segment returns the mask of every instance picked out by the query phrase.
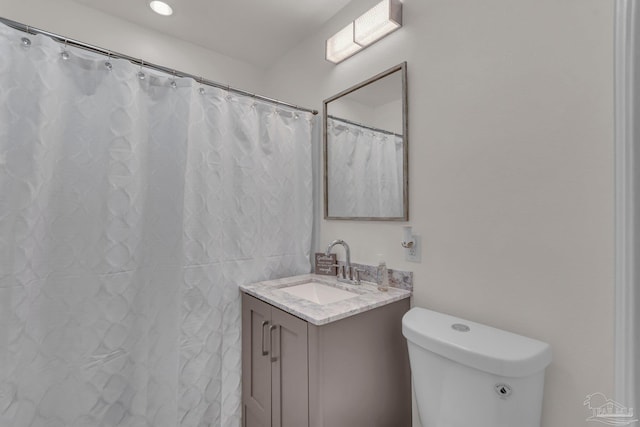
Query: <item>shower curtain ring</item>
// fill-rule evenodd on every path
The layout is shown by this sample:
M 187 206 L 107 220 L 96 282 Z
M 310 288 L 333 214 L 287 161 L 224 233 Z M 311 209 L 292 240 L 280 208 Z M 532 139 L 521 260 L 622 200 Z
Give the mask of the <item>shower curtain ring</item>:
M 107 59 L 104 64 L 106 68 L 110 71 L 112 70 L 112 63 L 110 62 L 111 56 L 111 51 L 108 51 L 107 58 Z
M 61 58 L 66 61 L 67 60 L 70 58 L 69 54 L 67 50 L 68 39 L 65 39 L 64 44 L 63 50 L 61 53 Z
M 26 49 L 28 49 L 31 45 L 31 40 L 27 37 L 22 37 L 21 39 L 22 47 Z M 27 25 L 26 27 L 26 31 L 27 35 L 30 35 L 30 26 Z
M 178 88 L 177 87 L 177 84 L 175 78 L 176 80 L 176 71 L 174 68 L 172 75 L 173 73 L 173 79 L 171 80 L 170 87 L 174 89 Z
M 146 78 L 145 74 L 142 70 L 142 69 L 144 66 L 144 62 L 141 58 L 140 60 L 140 69 L 137 75 L 140 80 L 144 80 Z

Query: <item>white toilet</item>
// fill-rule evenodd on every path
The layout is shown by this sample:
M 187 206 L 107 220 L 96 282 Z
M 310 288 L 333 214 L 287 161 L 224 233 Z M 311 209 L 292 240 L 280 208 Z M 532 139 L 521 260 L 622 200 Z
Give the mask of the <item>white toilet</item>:
M 407 338 L 412 378 L 419 414 L 423 427 L 540 427 L 544 378 L 544 372 L 552 357 L 550 346 L 543 342 L 422 308 L 413 308 L 404 315 L 402 322 L 403 335 Z

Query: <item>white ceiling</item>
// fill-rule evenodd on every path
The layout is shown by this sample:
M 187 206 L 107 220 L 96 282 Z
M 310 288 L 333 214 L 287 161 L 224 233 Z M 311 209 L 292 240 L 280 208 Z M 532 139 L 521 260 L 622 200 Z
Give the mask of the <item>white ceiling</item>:
M 137 24 L 175 37 L 240 60 L 263 67 L 271 64 L 299 42 L 313 33 L 348 3 L 351 0 L 166 0 L 174 8 L 174 14 L 169 17 L 163 17 L 151 11 L 146 0 L 74 0 L 74 1 Z

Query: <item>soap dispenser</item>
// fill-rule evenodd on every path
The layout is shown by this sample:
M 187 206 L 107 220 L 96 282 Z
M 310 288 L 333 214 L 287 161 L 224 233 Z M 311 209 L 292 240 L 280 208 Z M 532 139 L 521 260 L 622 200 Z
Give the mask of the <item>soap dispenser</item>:
M 385 292 L 388 291 L 389 287 L 388 271 L 384 259 L 380 253 L 379 255 L 379 259 L 377 271 L 377 278 L 378 290 Z

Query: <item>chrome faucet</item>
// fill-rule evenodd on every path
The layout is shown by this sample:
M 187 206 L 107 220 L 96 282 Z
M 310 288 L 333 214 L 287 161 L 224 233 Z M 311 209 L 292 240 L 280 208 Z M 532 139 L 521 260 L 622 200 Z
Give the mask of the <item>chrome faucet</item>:
M 331 253 L 332 248 L 337 245 L 342 245 L 345 250 L 346 259 L 344 267 L 340 273 L 340 266 L 336 265 L 338 268 L 337 280 L 358 285 L 360 284 L 360 270 L 353 268 L 351 264 L 350 253 L 350 249 L 348 245 L 345 241 L 340 239 L 336 239 L 329 244 L 325 252 L 327 256 Z

